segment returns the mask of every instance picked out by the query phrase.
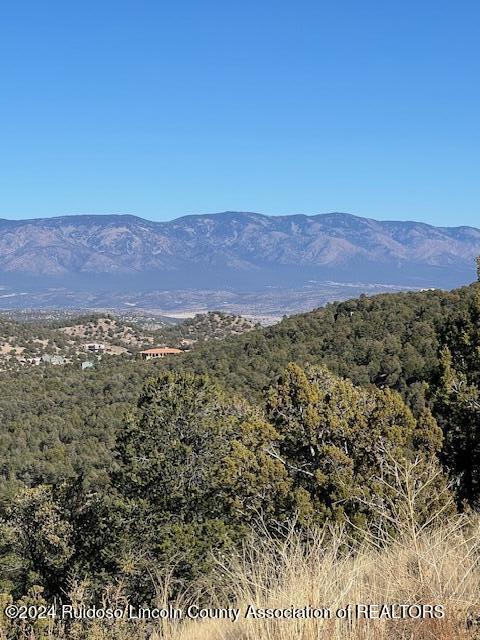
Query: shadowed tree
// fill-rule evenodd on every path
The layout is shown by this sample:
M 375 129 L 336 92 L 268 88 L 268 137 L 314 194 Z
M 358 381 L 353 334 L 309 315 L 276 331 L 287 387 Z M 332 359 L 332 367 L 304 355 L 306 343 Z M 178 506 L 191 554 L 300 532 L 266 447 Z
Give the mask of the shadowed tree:
M 456 480 L 458 501 L 466 500 L 475 507 L 480 506 L 480 391 L 477 385 L 469 383 L 467 374 L 456 369 L 453 364 L 452 354 L 448 348 L 444 347 L 441 353 L 441 369 L 440 382 L 434 396 L 434 406 L 438 421 L 443 430 L 445 443 L 442 454 L 445 463 Z
M 147 381 L 140 399 L 137 411 L 132 413 L 117 441 L 118 469 L 112 476 L 113 493 L 105 497 L 101 505 L 95 504 L 97 522 L 108 521 L 99 550 L 105 564 L 125 575 L 129 572 L 143 583 L 136 586 L 138 593 L 147 596 L 150 588 L 144 566 L 154 562 L 158 566 L 176 562 L 175 575 L 180 579 L 192 579 L 208 571 L 211 552 L 224 553 L 243 537 L 252 523 L 261 517 L 266 523 L 283 517 L 288 504 L 290 480 L 283 464 L 266 452 L 275 447 L 277 432 L 260 415 L 243 401 L 229 397 L 207 378 L 190 374 L 166 373 Z
M 8 509 L 0 528 L 2 590 L 24 594 L 35 585 L 43 586 L 49 595 L 58 594 L 65 582 L 70 566 L 70 562 L 75 550 L 73 544 L 73 529 L 67 517 L 67 513 L 59 501 L 55 499 L 51 487 L 41 486 L 34 488 L 26 488 L 18 492 Z

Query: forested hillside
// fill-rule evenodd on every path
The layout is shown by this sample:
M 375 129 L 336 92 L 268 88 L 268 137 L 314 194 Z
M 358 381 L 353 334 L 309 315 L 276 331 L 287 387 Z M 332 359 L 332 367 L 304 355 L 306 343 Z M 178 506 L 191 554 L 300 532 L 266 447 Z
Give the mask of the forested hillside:
M 289 362 L 323 364 L 336 374 L 349 378 L 357 384 L 372 384 L 394 388 L 407 396 L 418 387 L 417 383 L 431 380 L 438 371 L 440 346 L 451 339 L 452 326 L 468 323 L 475 306 L 478 287 L 474 285 L 449 292 L 437 290 L 413 293 L 384 294 L 371 297 L 364 296 L 344 302 L 334 303 L 308 313 L 292 316 L 273 326 L 257 330 L 239 338 L 226 340 L 219 344 L 210 344 L 198 349 L 172 364 L 176 369 L 189 369 L 216 377 L 226 386 L 237 390 L 249 398 L 259 398 L 262 392 Z
M 1 473 L 0 588 L 16 599 L 41 588 L 46 599 L 67 593 L 72 580 L 87 580 L 93 597 L 100 597 L 106 585 L 121 584 L 129 600 L 146 604 L 156 596 L 150 568 L 154 562 L 158 574 L 170 570 L 170 595 L 208 583 L 214 569 L 213 558 L 233 553 L 261 520 L 263 532 L 276 536 L 293 521 L 302 534 L 328 523 L 341 524 L 355 539 L 369 531 L 379 508 L 386 519 L 404 513 L 400 495 L 391 490 L 400 465 L 410 465 L 419 478 L 429 474 L 429 498 L 416 504 L 416 520 L 427 527 L 431 512 L 450 513 L 480 506 L 480 444 L 477 430 L 480 414 L 480 283 L 462 289 L 364 297 L 285 319 L 280 324 L 217 340 L 197 340 L 190 351 L 169 360 L 145 362 L 130 355 L 105 356 L 87 371 L 72 364 L 26 368 L 0 374 L 0 437 Z M 222 327 L 213 316 L 204 322 Z
M 0 374 L 0 400 L 1 404 L 3 477 L 9 480 L 18 477 L 28 485 L 71 476 L 74 468 L 83 472 L 91 465 L 106 469 L 117 428 L 122 424 L 124 406 L 135 404 L 145 378 L 160 368 L 207 374 L 229 392 L 233 391 L 254 403 L 262 403 L 265 389 L 273 383 L 291 361 L 303 366 L 323 364 L 332 372 L 361 385 L 373 384 L 381 388 L 388 387 L 400 392 L 415 411 L 434 399 L 433 388 L 440 382 L 442 346 L 449 346 L 460 369 L 468 369 L 465 375 L 472 378 L 477 367 L 474 354 L 470 357 L 469 368 L 460 352 L 477 336 L 478 284 L 451 292 L 433 291 L 363 297 L 288 318 L 275 326 L 255 329 L 243 335 L 197 345 L 189 353 L 168 362 L 147 363 L 126 357 L 106 357 L 92 370 L 82 371 L 76 366 L 30 368 L 14 373 Z M 192 323 L 184 328 L 164 329 L 179 341 L 199 325 Z M 24 340 L 28 341 L 28 331 L 39 332 L 27 325 L 23 327 Z M 95 428 L 104 444 L 99 446 L 95 438 Z

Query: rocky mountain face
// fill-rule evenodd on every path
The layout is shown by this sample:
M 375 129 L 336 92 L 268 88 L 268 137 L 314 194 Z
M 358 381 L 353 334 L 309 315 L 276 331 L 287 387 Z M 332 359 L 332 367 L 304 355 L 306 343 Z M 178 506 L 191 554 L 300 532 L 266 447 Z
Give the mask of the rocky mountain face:
M 227 212 L 211 215 L 186 216 L 169 222 L 154 222 L 127 215 L 87 215 L 18 221 L 0 220 L 0 285 L 18 286 L 33 290 L 44 287 L 66 287 L 70 290 L 119 290 L 227 289 L 233 291 L 258 291 L 272 287 L 297 288 L 316 281 L 343 283 L 379 283 L 410 287 L 449 287 L 472 281 L 475 276 L 474 260 L 480 253 L 480 230 L 469 227 L 443 228 L 415 222 L 382 222 L 341 213 L 313 215 L 267 216 L 254 213 Z

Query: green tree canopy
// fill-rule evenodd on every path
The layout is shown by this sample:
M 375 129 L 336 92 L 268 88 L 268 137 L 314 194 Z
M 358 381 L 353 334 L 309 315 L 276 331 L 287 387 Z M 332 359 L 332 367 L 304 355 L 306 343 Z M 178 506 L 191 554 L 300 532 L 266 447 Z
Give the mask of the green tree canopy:
M 267 410 L 269 418 L 281 437 L 280 453 L 294 481 L 295 488 L 303 490 L 309 497 L 305 514 L 317 520 L 329 520 L 361 519 L 367 510 L 364 506 L 370 501 L 380 499 L 385 486 L 381 480 L 387 460 L 391 458 L 411 457 L 419 453 L 430 457 L 441 445 L 441 433 L 432 416 L 426 409 L 418 422 L 397 392 L 388 389 L 364 388 L 356 387 L 349 381 L 336 377 L 323 367 L 308 366 L 305 370 L 294 364 L 290 364 L 278 382 L 268 393 Z
M 177 558 L 177 575 L 191 578 L 207 569 L 210 551 L 227 549 L 242 537 L 254 520 L 262 518 L 266 521 L 282 516 L 288 505 L 290 480 L 283 464 L 267 452 L 276 446 L 277 432 L 259 413 L 241 400 L 229 397 L 206 377 L 189 374 L 164 373 L 147 381 L 138 404 L 138 411 L 132 412 L 118 439 L 118 469 L 112 476 L 113 494 L 106 496 L 103 507 L 105 516 L 109 519 L 109 536 L 100 552 L 107 563 L 123 571 L 141 572 L 138 566 L 131 566 L 131 557 L 161 564 Z

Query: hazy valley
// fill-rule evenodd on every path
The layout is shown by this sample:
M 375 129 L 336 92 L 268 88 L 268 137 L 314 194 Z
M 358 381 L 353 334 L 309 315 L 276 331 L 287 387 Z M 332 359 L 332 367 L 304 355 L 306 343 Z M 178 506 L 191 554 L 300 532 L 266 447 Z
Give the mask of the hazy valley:
M 17 221 L 0 220 L 0 309 L 65 308 L 125 310 L 131 308 L 169 314 L 199 312 L 216 309 L 232 313 L 277 318 L 283 315 L 318 307 L 329 301 L 345 299 L 361 294 L 428 288 L 451 288 L 474 280 L 474 257 L 480 253 L 480 230 L 470 227 L 444 228 L 413 222 L 382 222 L 341 213 L 269 217 L 253 213 L 226 212 L 212 215 L 187 216 L 167 222 L 153 222 L 133 216 L 91 215 Z

